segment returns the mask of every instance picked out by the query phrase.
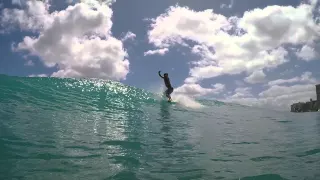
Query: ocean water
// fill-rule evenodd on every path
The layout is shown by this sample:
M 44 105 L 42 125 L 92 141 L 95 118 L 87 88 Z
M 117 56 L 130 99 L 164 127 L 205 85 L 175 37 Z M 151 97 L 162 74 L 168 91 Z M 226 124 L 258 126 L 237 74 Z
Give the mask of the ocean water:
M 0 180 L 18 179 L 61 180 L 83 179 L 88 180 L 126 179 L 131 180 L 139 179 L 156 180 L 222 179 L 239 180 L 278 180 L 282 179 L 313 180 L 320 180 L 320 112 L 308 113 L 299 113 L 281 112 L 206 100 L 195 100 L 182 96 L 173 96 L 176 103 L 167 103 L 159 94 L 128 86 L 115 82 L 102 80 L 12 77 L 0 75 Z

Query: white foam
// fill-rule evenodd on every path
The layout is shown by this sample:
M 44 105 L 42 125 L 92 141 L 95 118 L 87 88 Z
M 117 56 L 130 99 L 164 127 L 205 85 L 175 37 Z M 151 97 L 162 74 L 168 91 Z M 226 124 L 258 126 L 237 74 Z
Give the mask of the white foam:
M 196 101 L 192 98 L 187 96 L 188 95 L 178 94 L 172 94 L 172 99 L 173 101 L 178 103 L 186 107 L 196 109 L 204 107 L 204 106 Z
M 201 104 L 194 100 L 193 98 L 186 95 L 173 92 L 171 95 L 173 101 L 176 102 L 181 105 L 186 107 L 196 109 L 204 107 L 205 106 Z M 159 83 L 155 83 L 149 86 L 148 90 L 157 96 L 155 98 L 159 100 L 166 99 L 167 99 L 164 94 L 165 90 L 167 89 L 163 84 L 162 82 L 157 82 Z

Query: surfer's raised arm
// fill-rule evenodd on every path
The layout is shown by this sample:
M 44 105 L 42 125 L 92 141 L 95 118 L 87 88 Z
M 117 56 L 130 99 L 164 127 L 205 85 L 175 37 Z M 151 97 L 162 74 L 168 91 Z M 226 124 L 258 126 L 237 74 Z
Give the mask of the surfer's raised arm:
M 163 79 L 164 79 L 165 86 L 168 88 L 165 92 L 166 96 L 168 97 L 168 101 L 171 102 L 171 100 L 172 100 L 170 95 L 173 91 L 173 87 L 171 85 L 170 80 L 168 76 L 168 73 L 164 73 L 164 76 L 161 75 L 161 71 L 158 71 L 158 75 Z
M 160 72 L 162 71 L 158 71 L 158 75 L 162 78 L 163 78 L 165 77 L 161 76 Z

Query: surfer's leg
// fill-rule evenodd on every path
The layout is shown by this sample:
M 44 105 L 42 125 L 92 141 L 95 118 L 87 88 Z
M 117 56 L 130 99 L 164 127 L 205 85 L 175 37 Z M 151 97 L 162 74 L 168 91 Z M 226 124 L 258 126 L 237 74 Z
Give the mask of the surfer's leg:
M 173 88 L 169 88 L 171 89 L 167 89 L 166 93 L 167 91 L 167 97 L 170 99 L 168 100 L 172 100 L 170 95 L 173 91 Z
M 168 99 L 168 101 L 171 101 L 170 93 L 170 89 L 167 89 L 165 92 L 166 96 Z
M 168 88 L 165 92 L 166 97 L 169 98 Z

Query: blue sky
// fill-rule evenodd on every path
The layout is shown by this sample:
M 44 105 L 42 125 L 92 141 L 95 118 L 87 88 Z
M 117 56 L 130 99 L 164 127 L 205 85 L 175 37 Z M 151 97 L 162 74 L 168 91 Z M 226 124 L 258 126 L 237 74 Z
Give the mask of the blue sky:
M 278 106 L 286 108 L 290 103 L 316 97 L 314 86 L 320 78 L 319 43 L 319 6 L 316 0 L 305 1 L 289 0 L 240 0 L 225 1 L 219 0 L 187 0 L 183 1 L 175 0 L 151 1 L 147 0 L 127 1 L 118 0 L 106 6 L 94 0 L 76 1 L 71 2 L 66 0 L 48 1 L 39 2 L 20 0 L 7 1 L 2 0 L 0 6 L 2 11 L 0 41 L 0 50 L 2 57 L 0 61 L 0 74 L 20 76 L 35 76 L 39 75 L 67 77 L 93 77 L 118 80 L 126 84 L 140 88 L 149 89 L 153 86 L 161 83 L 161 79 L 157 76 L 157 71 L 168 72 L 176 93 L 192 96 L 207 97 L 227 101 L 231 101 L 249 105 Z M 83 34 L 97 29 L 99 39 L 93 42 L 97 47 L 88 44 L 81 50 L 74 54 L 73 50 L 78 50 L 79 40 L 72 44 L 70 40 L 75 39 L 90 42 Z M 65 14 L 53 14 L 79 4 L 83 4 L 79 9 L 66 10 L 79 18 L 76 24 Z M 148 50 L 168 49 L 162 54 L 144 55 Z M 58 32 L 67 40 L 55 41 L 59 35 L 51 36 L 52 32 Z M 54 18 L 62 19 L 67 16 L 66 23 L 54 24 Z M 247 35 L 242 38 L 236 36 L 235 31 L 240 29 Z M 106 57 L 104 53 L 112 49 L 119 52 L 111 53 Z M 131 38 L 123 39 L 129 32 L 135 36 Z M 97 65 L 104 67 L 99 69 L 85 67 Z M 237 25 L 231 24 L 231 17 L 235 17 Z M 35 41 L 25 41 L 25 37 L 35 38 Z M 103 17 L 96 16 L 93 11 L 101 13 Z M 192 52 L 196 47 L 200 47 L 200 51 Z M 231 30 L 224 30 L 226 26 L 234 28 Z M 206 65 L 195 65 L 190 62 L 195 62 Z M 40 34 L 47 38 L 41 41 Z M 89 59 L 103 59 L 94 62 Z M 186 78 L 197 79 L 188 82 Z M 32 52 L 35 56 L 25 56 Z M 109 26 L 112 32 L 106 32 Z M 111 36 L 115 41 L 108 41 Z M 51 49 L 54 54 L 47 54 Z M 123 57 L 125 51 L 129 56 Z M 123 63 L 126 59 L 130 65 Z M 155 19 L 162 14 L 162 18 Z M 65 51 L 66 47 L 73 47 Z M 208 47 L 209 51 L 202 50 Z M 67 46 L 70 41 L 71 45 Z

